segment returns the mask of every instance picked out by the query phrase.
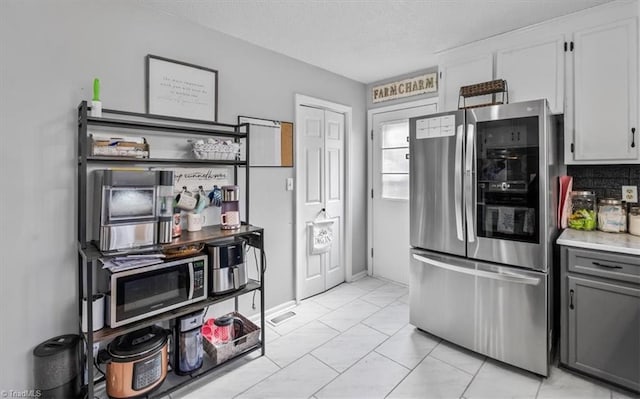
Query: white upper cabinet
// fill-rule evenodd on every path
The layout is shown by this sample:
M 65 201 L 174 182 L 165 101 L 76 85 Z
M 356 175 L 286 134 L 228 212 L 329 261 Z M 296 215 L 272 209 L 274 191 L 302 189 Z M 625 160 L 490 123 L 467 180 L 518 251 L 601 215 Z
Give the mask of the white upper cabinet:
M 638 46 L 637 18 L 631 18 L 620 21 L 573 32 L 573 115 L 565 119 L 565 146 L 565 163 L 589 163 L 636 162 L 640 161 L 638 148 L 640 144 L 638 133 Z
M 454 110 L 458 109 L 459 92 L 459 87 L 493 80 L 493 57 L 490 53 L 480 57 L 458 61 L 448 62 L 439 66 L 440 75 L 439 88 L 440 101 L 439 108 L 444 111 Z M 471 97 L 466 100 L 466 105 L 476 105 L 489 102 L 487 96 Z
M 564 113 L 564 76 L 565 72 L 564 35 L 557 35 L 544 40 L 539 40 L 498 51 L 496 55 L 496 79 L 503 79 L 507 81 L 509 98 L 509 102 L 516 102 L 546 98 L 553 113 Z

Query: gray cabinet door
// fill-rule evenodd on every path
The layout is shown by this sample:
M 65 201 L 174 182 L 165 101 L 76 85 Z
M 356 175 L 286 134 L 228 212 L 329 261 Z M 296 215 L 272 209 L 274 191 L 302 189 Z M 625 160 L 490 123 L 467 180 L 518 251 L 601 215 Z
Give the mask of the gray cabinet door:
M 568 300 L 564 303 L 568 308 L 568 366 L 636 390 L 640 390 L 640 289 L 588 279 L 568 275 Z

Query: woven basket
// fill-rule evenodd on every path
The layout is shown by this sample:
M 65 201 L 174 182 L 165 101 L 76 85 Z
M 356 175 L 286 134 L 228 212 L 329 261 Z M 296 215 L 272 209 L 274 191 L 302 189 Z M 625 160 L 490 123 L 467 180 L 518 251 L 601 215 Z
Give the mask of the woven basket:
M 238 317 L 243 321 L 244 329 L 244 335 L 230 342 L 223 344 L 214 343 L 205 338 L 203 340 L 203 347 L 205 351 L 215 364 L 220 364 L 228 360 L 238 354 L 254 346 L 259 342 L 261 329 L 238 312 L 233 312 L 224 316 Z
M 240 154 L 240 143 L 237 143 L 230 140 L 226 140 L 208 139 L 207 141 L 201 140 L 188 140 L 192 145 L 192 151 L 196 159 L 213 160 L 235 160 L 239 158 Z
M 492 80 L 494 81 L 489 81 L 471 85 L 460 87 L 460 96 L 467 97 L 471 97 L 489 94 L 504 92 L 506 91 L 506 80 Z

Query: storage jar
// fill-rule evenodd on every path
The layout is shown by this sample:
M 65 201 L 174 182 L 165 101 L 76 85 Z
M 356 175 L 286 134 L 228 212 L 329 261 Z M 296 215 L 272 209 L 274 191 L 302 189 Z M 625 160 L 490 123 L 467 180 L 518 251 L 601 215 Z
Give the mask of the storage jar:
M 571 213 L 568 217 L 568 222 L 567 224 L 569 228 L 580 230 L 595 230 L 597 222 L 596 215 L 596 199 L 594 191 L 571 191 Z
M 607 198 L 598 200 L 598 230 L 617 233 L 626 232 L 627 228 L 627 218 L 625 205 L 621 200 L 615 199 Z
M 628 217 L 628 230 L 630 234 L 636 235 L 640 236 L 640 206 L 631 206 Z

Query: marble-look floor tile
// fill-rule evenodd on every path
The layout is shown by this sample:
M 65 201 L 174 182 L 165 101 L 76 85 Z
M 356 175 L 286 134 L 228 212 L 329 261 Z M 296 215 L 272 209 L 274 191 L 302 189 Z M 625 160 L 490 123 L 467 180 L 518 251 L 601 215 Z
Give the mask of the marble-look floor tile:
M 276 398 L 280 399 L 289 398 L 308 398 L 336 377 L 339 374 L 312 356 L 307 355 L 272 375 L 238 396 L 236 398 Z
M 297 330 L 280 338 L 267 346 L 266 356 L 275 362 L 279 367 L 284 367 L 320 346 L 339 334 L 337 331 L 317 321 L 314 321 Z
M 409 323 L 409 305 L 399 302 L 395 302 L 370 316 L 362 321 L 362 323 L 388 335 L 393 335 L 403 327 Z
M 274 341 L 281 337 L 281 335 L 277 333 L 274 329 L 266 324 L 265 325 L 265 339 L 267 344 L 269 344 Z
M 443 362 L 437 359 L 426 357 L 391 393 L 388 397 L 391 398 L 459 398 L 465 390 L 473 376 Z
M 408 287 L 397 284 L 392 283 L 388 283 L 384 285 L 379 287 L 365 295 L 362 296 L 361 299 L 371 303 L 378 306 L 383 307 L 388 305 L 394 302 L 399 298 L 407 294 L 408 294 Z
M 375 349 L 375 351 L 411 369 L 420 363 L 424 358 L 430 352 L 437 346 L 440 339 L 420 331 L 412 325 L 407 325 Z
M 408 369 L 372 351 L 366 356 L 326 386 L 315 395 L 318 399 L 329 398 L 356 398 L 368 399 L 383 398 L 409 373 Z
M 430 357 L 434 357 L 462 370 L 473 375 L 475 375 L 485 360 L 485 356 L 476 353 L 448 342 L 442 341 L 429 355 Z
M 348 284 L 355 286 L 366 291 L 371 291 L 387 283 L 382 280 L 369 276 L 367 276 Z
M 380 310 L 380 308 L 367 302 L 357 299 L 321 317 L 319 321 L 323 322 L 331 327 L 340 331 L 345 331 L 354 326 L 367 317 Z
M 410 300 L 409 294 L 407 294 L 402 296 L 397 299 L 398 301 L 407 304 L 409 304 Z
M 338 371 L 342 372 L 366 355 L 387 338 L 387 336 L 362 324 L 359 324 L 354 327 L 330 340 L 330 341 L 311 352 L 314 356 Z
M 535 398 L 541 382 L 541 378 L 533 374 L 493 360 L 488 359 L 482 366 L 472 382 L 464 393 L 464 396 L 469 399 L 484 399 L 491 398 L 495 399 L 512 398 Z
M 342 284 L 322 294 L 312 297 L 311 300 L 329 309 L 336 309 L 351 302 L 367 293 L 365 290 L 349 284 Z
M 239 367 L 224 375 L 220 376 L 191 392 L 183 395 L 178 392 L 172 394 L 173 399 L 183 398 L 188 399 L 215 398 L 232 398 L 242 392 L 280 370 L 278 366 L 266 357 L 261 357 Z
M 607 399 L 611 397 L 611 390 L 601 386 L 597 385 L 585 378 L 580 377 L 569 372 L 556 368 L 551 368 L 549 377 L 543 381 L 538 393 L 537 399 L 552 399 L 556 398 L 571 399 Z
M 280 335 L 285 335 L 321 317 L 332 310 L 310 300 L 301 302 L 301 304 L 280 313 L 284 313 L 291 311 L 296 312 L 295 316 L 275 326 L 271 325 L 269 326 L 274 329 L 274 331 Z M 272 319 L 278 315 L 273 315 L 268 318 Z

